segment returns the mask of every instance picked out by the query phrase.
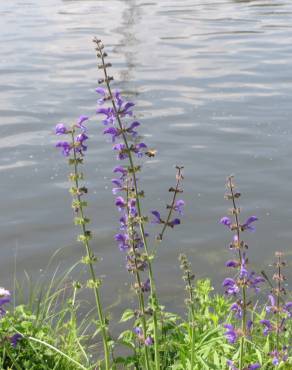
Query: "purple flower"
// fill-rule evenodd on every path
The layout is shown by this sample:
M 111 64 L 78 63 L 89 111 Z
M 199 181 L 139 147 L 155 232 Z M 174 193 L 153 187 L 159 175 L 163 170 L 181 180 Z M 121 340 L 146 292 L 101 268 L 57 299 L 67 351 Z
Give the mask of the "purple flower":
M 227 365 L 229 366 L 230 370 L 237 370 L 239 369 L 235 366 L 233 361 L 229 360 L 227 360 Z
M 113 170 L 114 173 L 120 173 L 121 175 L 121 179 L 125 178 L 128 173 L 128 170 L 122 166 L 116 166 Z
M 136 121 L 134 121 L 126 130 L 127 133 L 131 135 L 133 136 L 131 137 L 136 137 L 138 134 L 138 132 L 134 130 L 136 127 L 140 126 L 140 123 Z
M 248 218 L 242 226 L 241 224 L 242 231 L 247 230 L 253 232 L 256 230 L 254 226 L 252 225 L 251 224 L 259 219 L 255 216 L 252 216 Z
M 120 229 L 122 230 L 126 230 L 127 228 L 127 218 L 125 215 L 121 217 L 119 221 L 120 221 Z
M 113 185 L 117 186 L 112 189 L 112 192 L 115 196 L 119 191 L 123 191 L 124 189 L 122 181 L 119 179 L 112 179 L 111 181 Z
M 292 316 L 292 302 L 288 302 L 284 305 L 283 310 L 288 316 L 288 318 L 291 318 Z
M 225 289 L 225 294 L 230 295 L 236 295 L 240 290 L 235 280 L 231 278 L 225 278 L 223 282 L 223 286 Z
M 117 197 L 115 201 L 115 204 L 118 208 L 120 212 L 123 208 L 127 207 L 126 206 L 126 203 L 124 199 L 122 199 L 124 198 L 120 196 L 118 197 Z
M 166 224 L 172 228 L 176 225 L 179 225 L 181 223 L 180 219 L 176 218 L 171 221 Z
M 247 254 L 243 253 L 241 262 L 240 269 L 239 277 L 242 279 L 247 278 L 249 274 L 247 269 L 246 266 L 247 260 L 246 255 Z
M 76 126 L 79 128 L 84 132 L 87 130 L 86 126 L 83 125 L 83 122 L 87 121 L 90 118 L 87 116 L 81 115 L 79 118 L 78 122 L 77 122 Z
M 143 337 L 143 332 L 142 328 L 138 327 L 135 327 L 133 330 L 135 334 L 139 337 Z
M 232 260 L 228 260 L 225 264 L 226 267 L 230 267 L 235 268 L 239 267 L 240 265 L 239 261 Z
M 122 160 L 126 159 L 127 157 L 128 159 L 128 151 L 126 145 L 122 143 L 118 143 L 120 144 L 116 144 L 113 146 L 113 150 L 117 151 L 119 152 L 117 158 L 117 159 Z
M 247 279 L 248 279 L 248 285 L 249 287 L 254 289 L 256 293 L 260 291 L 260 287 L 257 285 L 265 282 L 265 279 L 263 277 L 259 276 L 255 276 L 255 272 L 250 272 Z
M 261 365 L 258 363 L 254 363 L 256 364 L 250 364 L 247 369 L 248 370 L 255 370 L 261 368 Z
M 144 153 L 143 149 L 147 149 L 147 145 L 144 143 L 140 143 L 133 145 L 131 148 L 132 151 L 136 154 L 138 158 L 141 158 L 142 157 Z
M 275 298 L 274 299 L 273 295 L 269 295 L 268 297 L 270 301 L 271 305 L 269 307 L 267 304 L 266 309 L 266 311 L 270 313 L 276 314 L 278 310 L 276 305 Z
M 129 211 L 129 212 L 132 217 L 136 217 L 138 214 L 136 207 L 136 200 L 134 199 L 130 199 L 128 203 Z
M 97 87 L 95 91 L 102 96 L 101 97 L 98 101 L 97 101 L 99 105 L 101 105 L 105 102 L 106 98 L 106 90 L 104 88 L 100 87 Z
M 156 224 L 154 223 L 160 224 L 165 222 L 162 220 L 159 212 L 155 210 L 151 211 L 152 215 L 153 213 L 154 219 L 152 219 L 151 223 Z
M 15 334 L 11 337 L 10 338 L 11 345 L 15 348 L 16 347 L 18 343 L 23 337 L 21 334 L 17 333 Z
M 226 226 L 230 229 L 231 229 L 232 222 L 231 221 L 229 217 L 223 217 L 220 219 L 220 223 Z
M 236 303 L 238 302 L 236 302 L 232 304 L 230 308 L 234 313 L 236 318 L 241 319 L 242 317 L 242 305 L 241 303 L 243 302 Z
M 177 200 L 173 208 L 176 211 L 181 215 L 183 215 L 184 205 L 185 207 L 185 202 L 182 200 Z
M 224 334 L 227 339 L 229 343 L 234 344 L 238 338 L 236 331 L 233 325 L 229 324 L 224 325 L 224 326 L 227 330 Z
M 95 112 L 98 114 L 103 114 L 105 115 L 105 119 L 103 119 L 102 123 L 105 125 L 113 124 L 115 121 L 115 114 L 113 108 L 109 108 L 111 107 L 107 108 L 100 108 Z
M 70 143 L 66 141 L 61 141 L 56 144 L 57 149 L 58 148 L 61 148 L 62 150 L 62 154 L 67 157 L 70 155 L 70 151 L 72 150 L 72 147 Z
M 82 151 L 86 151 L 87 150 L 87 146 L 83 144 L 85 143 L 84 142 L 88 139 L 88 136 L 83 132 L 81 133 L 80 134 L 76 136 L 76 142 L 78 145 L 79 146 L 75 149 L 81 153 L 79 154 L 83 154 Z
M 1 317 L 1 316 L 5 315 L 6 311 L 5 310 L 2 306 L 10 302 L 10 298 L 11 294 L 10 293 L 7 289 L 0 287 L 0 319 Z
M 153 345 L 154 342 L 151 336 L 147 336 L 144 342 L 146 346 L 150 346 Z
M 260 320 L 260 323 L 264 325 L 264 329 L 263 333 L 266 337 L 269 333 L 270 332 L 272 332 L 273 328 L 271 322 L 269 320 L 263 319 L 264 320 Z
M 103 131 L 103 134 L 108 134 L 112 136 L 112 142 L 115 142 L 115 140 L 121 133 L 122 132 L 118 129 L 112 126 L 107 128 Z
M 55 130 L 55 134 L 57 135 L 61 135 L 66 134 L 70 132 L 67 128 L 63 123 L 60 123 L 56 125 Z
M 124 234 L 120 233 L 118 234 L 116 234 L 114 238 L 118 242 L 118 246 L 120 250 L 120 251 L 124 251 L 130 248 L 129 244 L 129 238 L 128 234 Z

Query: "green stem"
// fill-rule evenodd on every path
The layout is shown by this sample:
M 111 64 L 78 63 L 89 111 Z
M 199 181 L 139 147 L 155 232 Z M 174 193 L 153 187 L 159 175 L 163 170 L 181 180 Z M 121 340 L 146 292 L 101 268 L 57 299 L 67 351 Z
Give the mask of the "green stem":
M 150 259 L 150 255 L 146 239 L 144 227 L 142 219 L 142 214 L 139 194 L 136 175 L 135 172 L 135 168 L 131 151 L 119 114 L 111 89 L 104 59 L 103 53 L 99 43 L 97 43 L 98 51 L 99 51 L 102 63 L 102 67 L 105 77 L 105 81 L 110 98 L 118 123 L 129 158 L 130 166 L 132 174 L 134 189 L 136 200 L 137 208 L 139 219 L 139 226 L 144 247 L 147 256 L 148 264 L 149 275 L 151 290 L 151 297 L 153 312 L 154 336 L 155 365 L 156 370 L 160 370 L 159 340 L 158 329 L 158 322 L 157 317 L 159 308 L 156 290 L 154 277 L 152 267 Z
M 178 171 L 177 174 L 177 179 L 176 186 L 174 190 L 174 193 L 171 205 L 169 206 L 169 210 L 168 215 L 161 232 L 159 235 L 159 240 L 162 240 L 164 233 L 170 221 L 170 220 L 173 210 L 174 207 L 177 194 L 179 191 L 179 187 L 180 181 L 182 178 L 181 171 L 182 167 L 176 167 Z
M 96 305 L 102 337 L 104 350 L 105 360 L 105 364 L 106 370 L 110 370 L 110 355 L 107 338 L 106 326 L 106 322 L 103 314 L 100 296 L 98 286 L 99 283 L 96 277 L 92 261 L 93 252 L 92 251 L 88 241 L 85 225 L 83 222 L 81 227 L 84 238 L 84 243 L 89 263 L 89 267 L 91 278 L 93 282 L 94 287 L 93 287 Z M 83 208 L 81 200 L 81 196 L 78 191 L 79 187 L 78 174 L 78 164 L 75 146 L 74 130 L 73 129 L 71 134 L 72 138 L 73 150 L 74 162 L 74 166 L 75 184 L 77 191 L 77 199 L 79 203 L 79 210 L 81 218 L 84 219 L 84 215 Z
M 138 297 L 139 307 L 142 313 L 142 324 L 144 336 L 144 340 L 146 333 L 147 329 L 145 315 L 145 307 L 144 296 L 143 296 L 141 280 L 138 268 L 137 258 L 136 253 L 134 239 L 134 230 L 132 222 L 130 222 L 130 227 L 132 239 L 132 252 L 134 257 L 135 269 L 136 280 L 138 285 L 138 290 L 137 295 Z M 150 370 L 149 357 L 149 353 L 148 348 L 144 343 L 144 351 L 146 370 Z M 128 185 L 127 187 L 127 204 L 128 206 L 128 200 L 129 194 Z M 129 207 L 127 206 L 128 219 L 129 219 Z

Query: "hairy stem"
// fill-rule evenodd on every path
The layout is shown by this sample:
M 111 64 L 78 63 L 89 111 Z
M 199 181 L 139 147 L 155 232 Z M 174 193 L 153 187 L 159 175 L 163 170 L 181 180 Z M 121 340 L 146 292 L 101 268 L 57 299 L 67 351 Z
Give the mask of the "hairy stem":
M 106 323 L 102 308 L 99 290 L 99 283 L 95 273 L 92 261 L 93 253 L 89 244 L 87 234 L 88 234 L 84 223 L 82 223 L 81 227 L 84 238 L 84 244 L 89 263 L 89 267 L 91 278 L 93 282 L 94 287 L 93 287 L 98 317 L 99 324 L 101 331 L 103 343 L 105 360 L 105 364 L 106 370 L 110 370 L 110 354 L 108 344 L 107 336 Z M 77 191 L 77 198 L 79 205 L 79 212 L 82 219 L 84 219 L 84 213 L 82 203 L 81 196 L 78 190 L 79 189 L 78 170 L 78 163 L 76 150 L 75 146 L 74 129 L 71 134 L 72 136 L 73 151 L 74 161 L 74 180 Z

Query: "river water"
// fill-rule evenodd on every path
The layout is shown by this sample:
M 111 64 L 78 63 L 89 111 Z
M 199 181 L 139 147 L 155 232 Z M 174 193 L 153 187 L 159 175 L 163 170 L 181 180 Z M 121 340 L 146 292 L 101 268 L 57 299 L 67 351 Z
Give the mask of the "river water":
M 169 232 L 163 244 L 159 245 L 157 259 L 154 267 L 163 302 L 173 306 L 182 305 L 182 285 L 177 257 L 180 252 L 188 253 L 197 277 L 211 276 L 219 289 L 223 276 L 227 275 L 224 262 L 230 255 L 227 246 L 231 235 L 218 222 L 230 205 L 224 200 L 225 180 L 229 174 L 234 174 L 242 194 L 241 202 L 242 216 L 258 215 L 257 233 L 247 235 L 250 260 L 253 267 L 272 273 L 269 267 L 275 250 L 283 250 L 291 262 L 292 220 L 292 127 L 292 5 L 290 0 L 162 0 L 158 1 L 128 0 L 43 0 L 13 0 L 0 3 L 1 19 L 0 103 L 1 113 L 0 160 L 1 182 L 0 229 L 1 236 L 0 273 L 1 285 L 11 286 L 14 273 L 21 278 L 25 269 L 35 279 L 41 274 L 51 255 L 59 248 L 63 248 L 56 259 L 61 271 L 81 257 L 81 248 L 76 241 L 77 230 L 72 223 L 71 201 L 66 180 L 68 167 L 54 146 L 56 139 L 52 131 L 57 122 L 73 122 L 80 114 L 91 115 L 89 126 L 90 141 L 85 170 L 90 191 L 88 212 L 92 219 L 93 247 L 102 260 L 97 266 L 98 273 L 104 277 L 104 292 L 106 304 L 121 301 L 121 305 L 127 305 L 129 277 L 124 268 L 124 259 L 112 239 L 118 228 L 118 215 L 114 206 L 110 181 L 115 160 L 110 145 L 102 134 L 100 119 L 95 116 L 97 79 L 101 77 L 97 67 L 92 39 L 95 35 L 103 40 L 112 63 L 115 85 L 136 103 L 136 115 L 142 124 L 141 131 L 150 147 L 158 149 L 157 158 L 146 161 L 140 180 L 146 193 L 145 214 L 154 208 L 163 209 L 169 200 L 168 188 L 175 183 L 175 164 L 185 166 L 184 198 L 187 204 L 183 224 Z M 152 234 L 159 231 L 153 226 L 148 226 Z

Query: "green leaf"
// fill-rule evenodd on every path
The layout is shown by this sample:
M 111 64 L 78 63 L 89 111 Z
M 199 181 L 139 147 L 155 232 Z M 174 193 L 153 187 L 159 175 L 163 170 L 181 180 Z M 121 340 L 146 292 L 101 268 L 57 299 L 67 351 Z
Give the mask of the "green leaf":
M 126 322 L 133 318 L 134 316 L 134 311 L 132 309 L 128 309 L 124 311 L 120 320 L 120 322 Z

